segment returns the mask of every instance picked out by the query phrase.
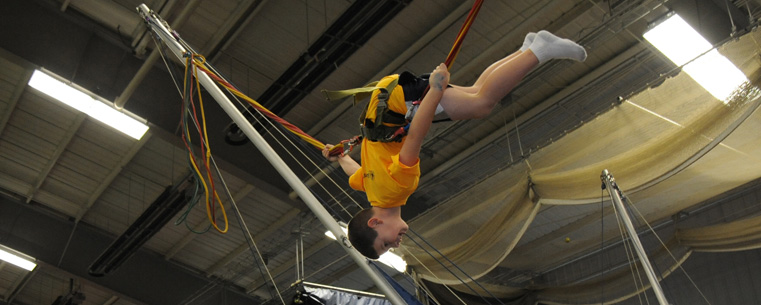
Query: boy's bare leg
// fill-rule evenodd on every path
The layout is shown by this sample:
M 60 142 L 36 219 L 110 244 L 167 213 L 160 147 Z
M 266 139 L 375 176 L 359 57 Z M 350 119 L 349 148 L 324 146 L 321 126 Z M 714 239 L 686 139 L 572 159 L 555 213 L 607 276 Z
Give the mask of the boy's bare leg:
M 508 94 L 539 62 L 531 50 L 513 54 L 511 58 L 497 66 L 485 77 L 480 86 L 464 87 L 453 87 L 445 90 L 440 103 L 451 119 L 456 120 L 478 118 L 482 118 L 489 114 L 498 101 Z
M 479 79 L 474 86 L 468 87 L 455 86 L 445 91 L 440 103 L 452 120 L 480 118 L 487 116 L 496 104 L 505 96 L 536 66 L 551 59 L 570 59 L 581 61 L 586 60 L 586 51 L 576 43 L 567 39 L 563 39 L 545 31 L 540 31 L 530 43 L 529 47 L 523 52 L 518 51 L 490 66 Z
M 485 69 L 479 76 L 475 83 L 471 86 L 463 86 L 451 85 L 452 87 L 456 87 L 466 92 L 471 93 L 477 93 L 486 80 L 491 74 L 494 70 L 498 69 L 501 65 L 511 60 L 529 48 L 535 37 L 536 33 L 531 32 L 527 34 L 521 47 L 519 50 L 505 57 L 494 63 Z

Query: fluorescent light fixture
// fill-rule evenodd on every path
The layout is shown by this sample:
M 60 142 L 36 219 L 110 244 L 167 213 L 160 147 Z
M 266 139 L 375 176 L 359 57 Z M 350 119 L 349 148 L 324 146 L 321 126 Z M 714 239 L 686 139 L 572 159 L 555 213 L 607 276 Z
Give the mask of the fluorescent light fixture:
M 379 257 L 378 261 L 396 270 L 401 273 L 405 272 L 407 264 L 402 257 L 396 254 L 391 251 L 387 251 L 387 252 L 383 254 Z
M 31 271 L 36 267 L 35 259 L 27 255 L 15 250 L 2 245 L 0 245 L 0 260 L 10 263 L 26 270 Z
M 402 257 L 390 251 L 386 252 L 379 257 L 378 261 L 402 273 L 406 270 L 407 264 Z M 328 237 L 334 240 L 337 239 L 331 231 L 326 231 L 325 234 Z M 346 235 L 348 231 L 345 227 L 341 226 L 341 228 Z
M 678 66 L 683 66 L 684 71 L 716 98 L 726 103 L 728 99 L 739 86 L 748 81 L 746 77 L 738 68 L 722 55 L 703 37 L 688 24 L 678 15 L 678 14 L 674 14 L 667 19 L 642 35 L 654 46 L 668 58 Z
M 36 69 L 28 83 L 32 87 L 53 98 L 78 110 L 108 125 L 133 138 L 139 140 L 145 133 L 149 127 L 144 123 L 123 112 L 119 111 L 111 106 L 102 101 L 103 99 L 83 90 L 67 84 L 45 72 Z

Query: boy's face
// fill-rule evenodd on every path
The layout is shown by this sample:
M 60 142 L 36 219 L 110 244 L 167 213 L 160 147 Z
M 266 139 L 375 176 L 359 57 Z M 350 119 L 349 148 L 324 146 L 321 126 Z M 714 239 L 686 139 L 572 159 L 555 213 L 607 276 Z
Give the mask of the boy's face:
M 405 221 L 398 217 L 394 218 L 386 219 L 381 219 L 377 221 L 373 227 L 378 234 L 374 242 L 374 247 L 378 254 L 381 255 L 388 251 L 391 248 L 395 248 L 399 247 L 402 241 L 402 236 L 408 231 L 408 226 Z

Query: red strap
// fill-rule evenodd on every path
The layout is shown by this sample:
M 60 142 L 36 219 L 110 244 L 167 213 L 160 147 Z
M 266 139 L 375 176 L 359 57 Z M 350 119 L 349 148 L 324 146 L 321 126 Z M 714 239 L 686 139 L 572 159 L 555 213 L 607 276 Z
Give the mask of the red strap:
M 476 0 L 460 30 L 454 43 L 452 48 L 445 61 L 445 65 L 450 68 L 457 56 L 460 50 L 465 37 L 468 32 L 480 9 L 483 3 L 483 0 Z M 422 100 L 430 89 L 430 85 L 426 87 L 426 88 L 418 101 L 422 101 Z

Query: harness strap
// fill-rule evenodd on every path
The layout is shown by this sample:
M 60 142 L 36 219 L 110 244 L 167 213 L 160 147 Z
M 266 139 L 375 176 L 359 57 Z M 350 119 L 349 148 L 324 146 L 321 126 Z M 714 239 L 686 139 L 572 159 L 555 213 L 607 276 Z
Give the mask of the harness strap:
M 379 89 L 385 89 L 389 92 L 393 91 L 393 88 L 398 84 L 398 78 L 390 83 L 388 87 L 378 87 L 377 85 L 379 81 L 370 82 L 362 87 L 350 89 L 340 90 L 321 90 L 327 101 L 336 101 L 350 96 L 354 96 L 353 105 L 356 106 L 360 102 L 365 99 L 371 96 L 373 91 Z
M 359 121 L 361 128 L 362 137 L 371 141 L 392 142 L 400 142 L 406 133 L 405 125 L 409 124 L 404 114 L 400 114 L 390 110 L 388 107 L 388 100 L 391 94 L 398 84 L 399 79 L 398 77 L 390 81 L 386 87 L 381 87 L 377 86 L 379 81 L 372 82 L 362 87 L 358 88 L 342 90 L 321 90 L 328 101 L 332 101 L 342 99 L 352 95 L 354 98 L 353 104 L 355 105 L 366 98 L 371 96 L 375 90 L 379 91 L 377 96 L 378 102 L 375 111 L 375 120 L 366 119 L 369 106 L 365 107 L 360 116 Z

